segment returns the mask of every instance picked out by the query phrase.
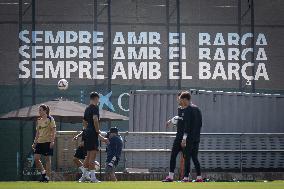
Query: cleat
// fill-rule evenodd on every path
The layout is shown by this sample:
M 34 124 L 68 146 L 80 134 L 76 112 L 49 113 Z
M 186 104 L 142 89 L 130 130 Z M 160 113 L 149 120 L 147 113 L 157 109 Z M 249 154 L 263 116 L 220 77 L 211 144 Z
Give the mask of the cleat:
M 173 182 L 173 178 L 172 180 L 168 175 L 164 180 L 161 181 L 164 182 Z
M 191 182 L 191 180 L 183 178 L 180 182 Z

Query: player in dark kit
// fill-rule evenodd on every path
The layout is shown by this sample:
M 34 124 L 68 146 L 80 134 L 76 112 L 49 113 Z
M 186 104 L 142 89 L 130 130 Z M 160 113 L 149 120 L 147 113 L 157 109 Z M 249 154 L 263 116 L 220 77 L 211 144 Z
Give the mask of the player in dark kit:
M 121 151 L 122 153 L 123 142 L 122 138 L 119 134 L 118 130 L 116 127 L 112 127 L 107 134 L 107 138 L 109 139 L 109 144 L 108 144 L 106 149 L 107 155 L 106 164 L 106 168 L 105 173 L 106 171 L 107 180 L 116 181 L 117 181 L 117 179 L 115 175 L 115 168 L 117 167 L 119 160 L 120 162 Z
M 197 178 L 195 182 L 202 182 L 201 171 L 200 164 L 198 158 L 198 154 L 200 138 L 200 134 L 202 125 L 202 115 L 200 109 L 195 105 L 191 103 L 191 96 L 189 92 L 183 92 L 180 96 L 180 102 L 185 108 L 184 125 L 185 131 L 184 136 L 181 144 L 185 149 L 185 158 L 184 177 L 182 181 L 186 182 L 190 181 L 190 160 L 192 159 L 193 162 L 197 173 Z
M 89 168 L 91 177 L 91 182 L 101 182 L 96 178 L 95 173 L 95 164 L 96 154 L 98 150 L 99 144 L 99 139 L 107 143 L 108 139 L 103 137 L 99 129 L 99 105 L 98 107 L 99 101 L 99 94 L 93 91 L 90 95 L 90 104 L 86 109 L 84 113 L 83 124 L 86 129 L 85 132 L 86 133 L 84 146 L 87 150 L 87 154 L 86 158 L 84 162 L 84 170 L 88 170 L 85 168 Z M 83 171 L 82 178 L 86 178 L 88 173 L 87 171 Z
M 182 148 L 181 144 L 183 137 L 185 128 L 184 127 L 183 119 L 184 115 L 184 108 L 180 102 L 179 96 L 182 94 L 180 92 L 177 97 L 178 105 L 179 103 L 178 112 L 178 117 L 175 116 L 175 119 L 178 119 L 176 127 L 177 127 L 177 131 L 176 136 L 174 140 L 171 152 L 170 165 L 170 170 L 169 175 L 161 182 L 173 182 L 174 176 L 174 172 L 176 165 L 176 159 L 179 153 L 179 152 L 183 152 L 184 149 Z M 171 120 L 170 119 L 167 123 L 167 127 L 168 126 L 171 124 Z

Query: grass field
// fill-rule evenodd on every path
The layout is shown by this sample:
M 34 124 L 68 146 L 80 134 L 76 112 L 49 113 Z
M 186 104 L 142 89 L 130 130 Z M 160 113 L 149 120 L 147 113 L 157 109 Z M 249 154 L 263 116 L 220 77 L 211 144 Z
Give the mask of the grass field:
M 65 182 L 52 182 L 48 183 L 28 182 L 0 182 L 0 189 L 63 189 L 67 188 L 72 189 L 128 189 L 191 189 L 189 188 L 196 189 L 284 189 L 284 181 L 264 182 L 241 182 L 237 183 L 227 182 L 219 182 L 197 183 L 180 183 L 176 182 L 172 183 L 166 183 L 151 181 L 136 181 L 122 182 L 123 181 L 114 183 L 113 182 L 91 183 L 87 183 Z

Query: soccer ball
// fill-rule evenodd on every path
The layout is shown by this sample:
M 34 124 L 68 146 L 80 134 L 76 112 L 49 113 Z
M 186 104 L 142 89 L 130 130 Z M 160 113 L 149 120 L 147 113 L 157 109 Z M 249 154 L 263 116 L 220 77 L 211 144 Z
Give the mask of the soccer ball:
M 175 116 L 171 119 L 171 123 L 175 126 L 177 125 L 178 121 L 180 118 L 179 116 Z
M 100 165 L 98 161 L 94 161 L 95 166 L 95 170 L 98 171 L 100 170 Z
M 58 82 L 58 89 L 61 90 L 66 90 L 68 87 L 68 81 L 65 79 L 60 79 Z

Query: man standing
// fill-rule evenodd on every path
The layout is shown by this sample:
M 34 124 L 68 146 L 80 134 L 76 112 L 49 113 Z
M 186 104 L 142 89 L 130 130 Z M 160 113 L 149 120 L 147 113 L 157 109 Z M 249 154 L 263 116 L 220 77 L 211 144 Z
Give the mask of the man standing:
M 94 183 L 101 182 L 96 178 L 95 173 L 95 160 L 99 145 L 99 139 L 104 142 L 108 143 L 108 139 L 104 138 L 101 134 L 100 130 L 99 129 L 99 105 L 98 107 L 99 101 L 99 94 L 95 92 L 91 92 L 90 95 L 90 104 L 86 109 L 84 113 L 83 124 L 83 125 L 86 129 L 85 144 L 84 144 L 87 151 L 87 155 L 85 160 L 84 163 L 84 168 L 82 176 L 82 178 L 86 178 L 88 173 L 86 167 L 88 167 L 90 171 L 91 178 L 91 182 L 96 182 Z
M 172 122 L 171 120 L 177 121 L 176 128 L 177 126 L 177 131 L 176 136 L 174 140 L 171 152 L 170 163 L 170 170 L 169 175 L 161 182 L 173 182 L 174 178 L 174 172 L 176 165 L 176 159 L 179 153 L 179 152 L 183 152 L 184 149 L 182 148 L 181 143 L 183 138 L 184 132 L 184 126 L 185 126 L 183 122 L 184 112 L 184 108 L 180 101 L 179 96 L 182 94 L 178 92 L 177 99 L 179 105 L 178 110 L 178 116 L 176 116 L 167 122 L 167 126 L 169 126 Z
M 121 136 L 119 135 L 118 130 L 116 127 L 112 127 L 107 134 L 107 138 L 109 139 L 109 143 L 107 146 L 106 150 L 107 154 L 106 165 L 106 172 L 107 180 L 116 181 L 117 181 L 115 174 L 115 169 L 117 166 L 120 159 L 121 154 L 123 145 L 123 141 Z
M 185 158 L 184 177 L 182 181 L 184 182 L 188 182 L 189 181 L 190 173 L 190 161 L 192 158 L 197 173 L 197 177 L 196 182 L 202 182 L 201 171 L 200 164 L 198 158 L 198 154 L 200 138 L 200 134 L 202 125 L 202 117 L 200 109 L 195 105 L 191 103 L 191 96 L 189 92 L 183 92 L 180 96 L 180 103 L 185 107 L 184 126 L 185 130 L 183 138 L 181 144 L 181 146 L 185 148 Z

